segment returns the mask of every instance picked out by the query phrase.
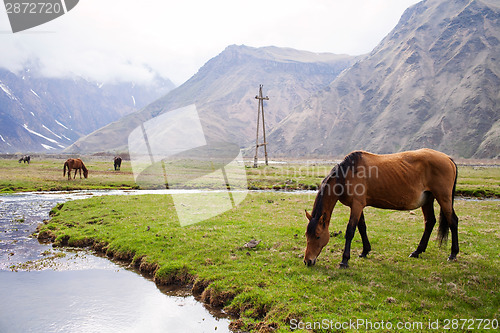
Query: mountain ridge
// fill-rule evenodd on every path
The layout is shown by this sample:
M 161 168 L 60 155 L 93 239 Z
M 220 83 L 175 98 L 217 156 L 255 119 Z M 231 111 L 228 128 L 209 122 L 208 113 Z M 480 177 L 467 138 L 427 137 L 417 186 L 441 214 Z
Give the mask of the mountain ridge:
M 127 150 L 127 134 L 143 122 L 158 116 L 163 113 L 195 103 L 201 120 L 205 136 L 209 138 L 233 142 L 243 146 L 255 138 L 255 128 L 257 104 L 254 98 L 258 90 L 259 84 L 263 84 L 265 93 L 270 99 L 266 112 L 266 127 L 271 128 L 288 114 L 291 108 L 310 96 L 311 94 L 329 84 L 333 78 L 354 62 L 356 57 L 346 55 L 320 54 L 288 48 L 268 47 L 256 48 L 243 45 L 230 45 L 219 54 L 208 61 L 186 82 L 136 113 L 127 116 L 81 139 L 66 150 L 74 152 L 83 152 Z M 103 138 L 113 138 L 113 142 Z
M 325 90 L 296 109 L 269 134 L 269 147 L 272 154 L 286 156 L 338 156 L 359 149 L 382 153 L 427 147 L 437 149 L 458 157 L 494 158 L 500 156 L 500 139 L 499 86 L 500 68 L 497 56 L 500 55 L 500 11 L 498 7 L 479 0 L 455 1 L 425 0 L 407 9 L 396 26 L 371 53 L 336 78 Z

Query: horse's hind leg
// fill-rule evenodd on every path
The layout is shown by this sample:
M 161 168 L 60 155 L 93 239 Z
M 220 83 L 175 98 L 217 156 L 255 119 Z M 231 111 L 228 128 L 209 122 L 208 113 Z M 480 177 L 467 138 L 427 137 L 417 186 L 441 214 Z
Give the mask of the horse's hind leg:
M 459 251 L 458 236 L 458 218 L 454 210 L 453 205 L 453 198 L 449 198 L 441 199 L 437 196 L 436 198 L 441 207 L 439 223 L 439 233 L 438 237 L 440 240 L 442 242 L 446 240 L 448 232 L 448 227 L 450 231 L 451 229 L 452 239 L 451 253 L 448 259 L 450 261 L 455 260 L 457 255 Z
M 458 238 L 458 218 L 453 208 L 452 209 L 451 215 L 449 218 L 451 222 L 450 224 L 450 228 L 452 236 L 452 240 L 451 253 L 448 259 L 449 261 L 456 260 L 456 255 L 457 255 L 459 251 Z
M 368 239 L 366 229 L 366 225 L 364 215 L 364 213 L 362 213 L 358 223 L 358 229 L 362 239 L 363 245 L 363 250 L 359 257 L 366 257 L 371 250 L 371 246 Z
M 431 194 L 425 203 L 422 207 L 422 211 L 424 216 L 425 229 L 420 242 L 417 248 L 414 252 L 410 254 L 410 257 L 418 258 L 421 253 L 425 252 L 428 244 L 429 239 L 434 227 L 436 222 L 436 218 L 434 213 L 434 209 L 433 205 L 434 201 L 434 196 Z

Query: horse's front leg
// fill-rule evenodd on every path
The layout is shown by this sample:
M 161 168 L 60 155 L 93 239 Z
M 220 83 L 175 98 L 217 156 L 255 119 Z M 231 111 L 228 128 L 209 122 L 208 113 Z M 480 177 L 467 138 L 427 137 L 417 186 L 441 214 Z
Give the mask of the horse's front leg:
M 365 258 L 371 250 L 371 246 L 368 239 L 366 230 L 366 226 L 365 222 L 364 213 L 362 213 L 359 220 L 358 225 L 358 229 L 362 239 L 363 246 L 363 250 L 359 257 Z
M 363 213 L 363 208 L 361 205 L 353 203 L 351 207 L 350 218 L 346 229 L 345 238 L 345 246 L 343 254 L 342 262 L 340 264 L 339 268 L 348 268 L 348 262 L 350 258 L 350 253 L 351 243 L 355 233 L 355 231 L 361 216 Z
M 75 179 L 76 177 L 76 175 L 78 171 L 78 169 L 75 169 L 74 176 L 73 178 Z

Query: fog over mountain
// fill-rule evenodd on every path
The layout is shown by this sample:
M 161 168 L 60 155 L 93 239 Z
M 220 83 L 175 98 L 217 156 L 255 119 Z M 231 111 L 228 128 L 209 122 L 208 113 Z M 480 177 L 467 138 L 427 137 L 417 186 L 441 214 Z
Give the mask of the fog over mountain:
M 500 158 L 500 3 L 496 0 L 424 0 L 407 9 L 396 26 L 369 54 L 357 57 L 327 53 L 316 53 L 272 46 L 259 48 L 231 45 L 206 63 L 184 84 L 147 102 L 158 90 L 145 88 L 142 92 L 148 94 L 142 109 L 139 102 L 132 109 L 131 96 L 138 100 L 138 86 L 117 86 L 114 91 L 118 99 L 111 99 L 97 83 L 62 79 L 50 85 L 13 77 L 9 73 L 0 75 L 0 120 L 0 149 L 12 143 L 16 135 L 24 133 L 22 147 L 47 145 L 56 148 L 66 147 L 65 152 L 91 153 L 103 151 L 126 152 L 128 135 L 138 126 L 168 112 L 195 103 L 205 136 L 210 139 L 234 142 L 243 148 L 254 145 L 257 113 L 256 95 L 260 84 L 264 84 L 264 94 L 270 97 L 265 103 L 268 150 L 271 156 L 290 157 L 338 157 L 357 149 L 386 153 L 425 147 L 437 149 L 456 157 L 475 158 Z M 32 109 L 52 110 L 46 115 Z
M 50 152 L 61 151 L 79 138 L 105 125 L 137 110 L 169 91 L 174 86 L 170 81 L 159 78 L 147 85 L 136 85 L 131 82 L 125 82 L 110 84 L 105 84 L 98 82 L 92 82 L 80 77 L 68 78 L 49 78 L 41 76 L 35 69 L 26 68 L 20 73 L 14 73 L 8 70 L 0 68 L 0 152 L 8 153 Z

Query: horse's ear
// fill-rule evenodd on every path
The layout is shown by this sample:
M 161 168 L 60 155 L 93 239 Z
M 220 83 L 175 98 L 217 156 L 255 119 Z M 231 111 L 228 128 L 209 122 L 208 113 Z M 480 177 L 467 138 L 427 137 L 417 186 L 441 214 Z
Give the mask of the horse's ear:
M 320 218 L 319 221 L 320 224 L 324 226 L 326 225 L 327 216 L 325 211 L 324 213 L 323 211 L 323 213 Z
M 312 217 L 307 211 L 306 209 L 305 212 L 306 216 L 309 221 L 313 218 Z

